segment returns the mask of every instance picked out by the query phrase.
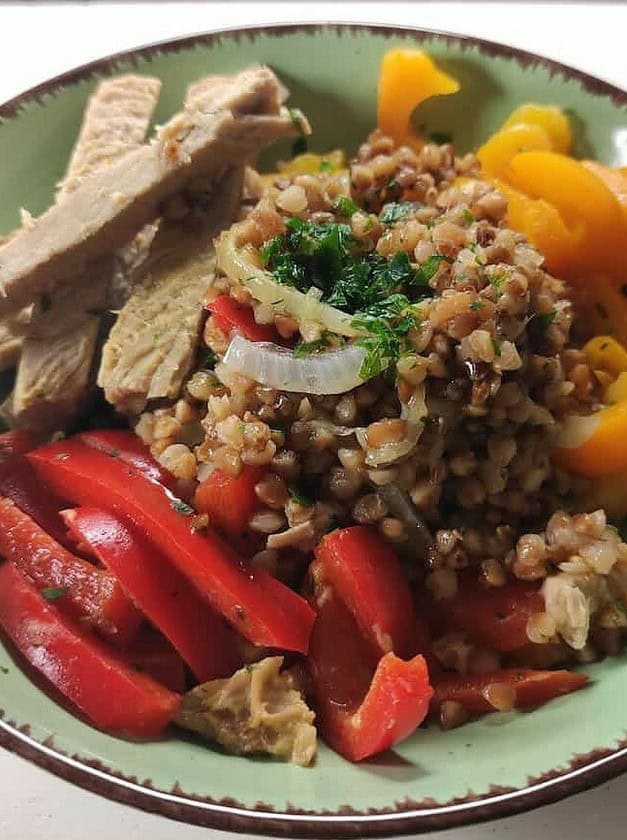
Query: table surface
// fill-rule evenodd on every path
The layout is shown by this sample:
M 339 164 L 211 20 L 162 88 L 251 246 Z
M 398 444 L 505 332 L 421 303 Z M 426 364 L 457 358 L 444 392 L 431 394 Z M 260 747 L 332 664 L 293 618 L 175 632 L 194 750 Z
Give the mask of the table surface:
M 0 31 L 3 35 L 0 56 L 0 102 L 55 74 L 108 53 L 167 38 L 245 23 L 340 20 L 403 24 L 470 34 L 532 50 L 602 77 L 622 87 L 627 87 L 627 54 L 623 43 L 627 25 L 627 5 L 594 3 L 299 3 L 163 3 L 88 3 L 0 5 Z M 101 799 L 60 780 L 0 749 L 0 805 L 0 837 L 7 840 L 83 840 L 87 830 L 91 840 L 106 840 L 133 836 L 162 840 L 195 840 L 226 837 L 223 833 L 179 824 Z M 624 820 L 627 776 L 597 789 L 531 813 L 475 827 L 453 830 L 429 836 L 444 840 L 478 840 L 485 838 L 568 840 L 622 840 L 625 836 Z

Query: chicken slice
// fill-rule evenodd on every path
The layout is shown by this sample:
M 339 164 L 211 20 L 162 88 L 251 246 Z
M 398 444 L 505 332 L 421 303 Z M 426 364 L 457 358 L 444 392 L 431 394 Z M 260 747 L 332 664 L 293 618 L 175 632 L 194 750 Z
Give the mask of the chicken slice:
M 293 676 L 289 671 L 280 673 L 283 657 L 268 657 L 239 670 L 229 679 L 214 680 L 195 687 L 184 696 L 175 720 L 178 725 L 198 733 L 224 746 L 229 752 L 237 754 L 271 754 L 301 766 L 310 765 L 315 757 L 317 748 L 314 712 L 307 706 Z
M 124 273 L 125 261 L 123 253 L 119 258 L 105 256 L 89 264 L 79 276 L 61 288 L 47 307 L 34 316 L 29 328 L 24 329 L 20 340 L 21 354 L 11 406 L 14 423 L 36 431 L 50 431 L 61 428 L 78 411 L 87 392 L 100 330 L 101 314 L 105 311 L 109 289 Z M 161 83 L 157 78 L 128 75 L 102 82 L 88 103 L 82 127 L 64 179 L 57 194 L 57 203 L 62 204 L 90 173 L 106 167 L 143 143 L 159 96 Z M 142 239 L 134 249 L 141 248 Z M 7 317 L 3 323 L 13 323 Z
M 201 231 L 174 223 L 164 224 L 155 238 L 151 251 L 135 283 L 132 295 L 120 312 L 103 348 L 98 383 L 104 390 L 106 399 L 122 412 L 140 413 L 149 400 L 175 399 L 194 361 L 204 314 L 203 306 L 207 290 L 213 278 L 215 266 L 214 236 L 232 221 L 238 209 L 242 193 L 243 166 L 228 172 L 214 190 L 209 213 L 204 217 Z
M 91 260 L 114 251 L 128 242 L 145 224 L 158 216 L 160 207 L 167 198 L 180 191 L 197 176 L 215 180 L 229 168 L 242 165 L 275 140 L 309 130 L 306 120 L 281 106 L 282 89 L 273 73 L 265 67 L 253 67 L 228 80 L 222 95 L 216 97 L 217 103 L 204 111 L 197 108 L 184 110 L 163 128 L 155 142 L 134 151 L 82 181 L 64 200 L 37 219 L 31 229 L 21 231 L 0 249 L 0 311 L 14 309 L 44 293 L 53 291 L 64 278 L 75 275 Z
M 153 77 L 134 75 L 125 75 L 101 82 L 88 104 L 80 133 L 70 159 L 66 175 L 59 187 L 56 197 L 58 204 L 72 192 L 92 173 L 114 162 L 143 143 L 160 93 L 161 81 Z

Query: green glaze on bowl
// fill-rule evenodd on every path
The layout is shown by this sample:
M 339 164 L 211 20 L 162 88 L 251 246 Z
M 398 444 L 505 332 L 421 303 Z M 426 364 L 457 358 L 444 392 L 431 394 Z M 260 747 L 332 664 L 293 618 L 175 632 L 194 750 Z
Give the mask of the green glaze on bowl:
M 496 714 L 449 732 L 423 728 L 394 751 L 355 766 L 323 747 L 313 769 L 301 769 L 270 761 L 235 758 L 191 740 L 171 738 L 142 745 L 108 736 L 83 723 L 33 683 L 7 649 L 0 647 L 0 742 L 69 779 L 118 800 L 192 822 L 277 835 L 348 836 L 413 832 L 498 816 L 542 804 L 590 786 L 627 768 L 627 720 L 621 707 L 627 688 L 627 669 L 621 656 L 588 667 L 591 686 L 531 713 Z M 161 122 L 180 106 L 186 84 L 204 75 L 234 71 L 254 61 L 269 63 L 291 90 L 291 100 L 309 114 L 314 130 L 311 148 L 321 151 L 340 146 L 352 151 L 374 125 L 376 80 L 381 57 L 390 47 L 422 44 L 442 68 L 461 80 L 462 92 L 425 105 L 415 116 L 425 131 L 449 131 L 460 150 L 470 150 L 501 123 L 515 105 L 528 100 L 559 104 L 570 111 L 576 128 L 576 153 L 591 154 L 610 164 L 626 164 L 624 142 L 627 125 L 627 94 L 580 73 L 529 54 L 470 39 L 413 30 L 341 25 L 280 27 L 223 32 L 150 47 L 92 64 L 47 83 L 0 108 L 0 157 L 5 163 L 0 174 L 0 233 L 18 226 L 17 208 L 24 206 L 36 215 L 47 207 L 75 139 L 86 99 L 101 77 L 130 70 L 158 75 L 164 84 L 156 121 Z M 290 154 L 287 147 L 274 150 L 275 158 Z

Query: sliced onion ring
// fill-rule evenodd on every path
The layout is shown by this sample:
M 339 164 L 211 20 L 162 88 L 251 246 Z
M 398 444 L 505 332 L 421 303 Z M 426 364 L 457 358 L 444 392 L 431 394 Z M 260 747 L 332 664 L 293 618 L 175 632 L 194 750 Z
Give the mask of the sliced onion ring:
M 296 358 L 291 350 L 266 342 L 252 342 L 237 333 L 232 338 L 222 362 L 230 369 L 268 387 L 283 391 L 321 395 L 343 394 L 364 383 L 359 374 L 365 356 L 364 349 L 355 345 L 348 345 L 339 349 L 303 357 Z
M 243 285 L 255 299 L 272 307 L 275 311 L 291 315 L 299 321 L 312 321 L 320 324 L 328 330 L 339 335 L 350 337 L 357 335 L 357 331 L 352 327 L 352 316 L 322 302 L 316 294 L 305 294 L 292 287 L 277 282 L 269 272 L 259 267 L 255 259 L 255 250 L 249 245 L 239 246 L 237 241 L 239 227 L 237 224 L 220 236 L 216 244 L 217 265 L 229 278 Z
M 368 448 L 367 429 L 357 431 L 356 436 L 361 446 L 366 452 L 365 461 L 368 466 L 377 467 L 392 464 L 411 454 L 415 449 L 424 428 L 424 419 L 427 415 L 427 407 L 425 401 L 425 388 L 423 383 L 417 387 L 408 403 L 401 403 L 400 417 L 406 421 L 406 433 L 404 438 L 399 441 L 385 444 L 377 448 Z

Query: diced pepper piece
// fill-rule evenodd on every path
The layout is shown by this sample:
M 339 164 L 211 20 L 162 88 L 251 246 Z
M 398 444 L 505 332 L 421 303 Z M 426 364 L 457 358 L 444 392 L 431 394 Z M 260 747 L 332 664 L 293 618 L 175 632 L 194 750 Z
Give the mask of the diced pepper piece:
M 159 464 L 152 455 L 148 446 L 133 432 L 127 430 L 103 429 L 81 432 L 77 437 L 88 446 L 99 450 L 112 457 L 116 457 L 125 462 L 130 464 L 147 477 L 170 488 L 176 483 L 176 478 L 169 471 Z
M 601 370 L 606 371 L 616 377 L 623 372 L 627 372 L 627 350 L 617 341 L 612 336 L 602 335 L 597 335 L 586 343 L 582 349 L 590 366 L 594 370 Z
M 0 463 L 6 461 L 13 456 L 21 455 L 25 454 L 35 448 L 37 444 L 29 433 L 18 429 L 14 429 L 0 434 Z
M 355 619 L 362 633 L 369 641 L 375 654 L 380 656 L 391 651 L 403 656 L 410 652 L 415 626 L 413 599 L 406 579 L 402 572 L 399 560 L 391 547 L 375 529 L 365 526 L 356 526 L 334 531 L 323 538 L 316 550 L 316 561 L 311 568 L 316 582 L 330 585 L 340 599 L 347 607 Z
M 452 629 L 465 632 L 474 643 L 503 652 L 513 651 L 529 643 L 526 631 L 528 619 L 533 615 L 545 611 L 544 600 L 538 584 L 521 581 L 511 581 L 500 587 L 485 587 L 473 574 L 459 574 L 458 579 L 458 593 L 452 598 L 445 598 L 425 606 L 426 594 L 422 600 L 423 610 L 428 611 L 439 632 L 446 633 Z
M 572 416 L 567 418 L 558 442 L 558 446 L 553 451 L 553 459 L 556 464 L 567 471 L 590 478 L 627 470 L 627 402 L 620 402 L 587 416 Z
M 525 235 L 531 244 L 535 246 L 544 257 L 547 270 L 560 278 L 573 270 L 578 242 L 577 237 L 569 230 L 557 209 L 543 199 L 532 198 L 500 180 L 496 179 L 495 184 L 508 201 L 507 223 L 511 228 Z
M 547 133 L 540 125 L 517 123 L 504 127 L 490 136 L 486 142 L 477 150 L 476 154 L 485 173 L 493 177 L 507 181 L 510 174 L 510 162 L 521 151 L 537 150 L 550 151 L 552 147 L 551 140 Z
M 179 694 L 185 693 L 187 687 L 186 668 L 184 661 L 172 646 L 162 635 L 149 625 L 145 625 L 131 645 L 124 652 L 123 656 L 131 664 L 133 668 L 141 673 L 145 673 L 167 688 Z
M 489 701 L 491 686 L 507 686 L 514 690 L 514 708 L 524 709 L 539 706 L 552 699 L 578 690 L 588 683 L 587 675 L 563 670 L 547 671 L 523 669 L 504 669 L 487 674 L 464 675 L 452 674 L 441 674 L 434 681 L 434 691 L 430 713 L 437 716 L 444 701 L 454 701 L 460 703 L 471 716 L 480 716 L 497 710 Z
M 59 600 L 59 606 L 69 614 L 83 621 L 111 640 L 122 646 L 126 645 L 136 634 L 142 619 L 134 605 L 128 600 L 113 574 L 97 568 L 79 557 L 74 555 L 57 542 L 9 499 L 0 496 L 0 554 L 15 564 L 22 573 L 30 578 L 44 595 L 49 591 Z
M 515 108 L 503 124 L 503 128 L 522 123 L 531 124 L 539 126 L 546 132 L 550 139 L 552 150 L 563 154 L 569 154 L 572 142 L 572 136 L 569 119 L 562 109 L 556 106 L 536 103 L 525 103 Z
M 93 507 L 64 511 L 64 518 L 73 534 L 93 551 L 95 555 L 117 578 L 122 588 L 144 614 L 169 640 L 189 666 L 200 682 L 231 675 L 241 665 L 235 633 L 201 596 L 187 578 L 162 555 L 138 530 L 128 526 L 113 514 Z
M 70 622 L 54 605 L 46 602 L 32 585 L 28 583 L 11 563 L 4 563 L 0 568 L 0 624 L 22 655 L 94 724 L 106 731 L 145 737 L 158 735 L 171 720 L 179 705 L 179 697 L 146 675 L 138 672 L 111 651 L 101 642 Z
M 254 538 L 249 527 L 249 522 L 254 513 L 262 506 L 255 492 L 255 487 L 264 475 L 264 470 L 246 465 L 244 465 L 239 475 L 235 477 L 230 475 L 220 468 L 215 469 L 207 479 L 198 485 L 194 499 L 194 506 L 198 512 L 208 514 L 210 526 L 236 541 L 238 546 L 242 549 L 249 545 Z
M 620 276 L 625 269 L 624 241 L 625 233 L 625 224 L 618 200 L 602 181 L 579 162 L 569 157 L 548 151 L 528 151 L 517 154 L 509 163 L 508 182 L 532 197 L 544 199 L 557 208 L 568 228 L 577 236 L 581 236 L 576 265 L 582 276 L 588 271 L 608 272 L 613 276 Z M 573 284 L 578 278 L 572 277 Z
M 455 79 L 438 69 L 428 54 L 420 50 L 402 49 L 396 49 L 387 51 L 380 66 L 378 86 L 378 126 L 382 133 L 393 138 L 398 145 L 408 145 L 414 148 L 421 148 L 424 142 L 416 133 L 411 122 L 412 115 L 417 106 L 430 97 L 453 94 L 459 91 L 460 85 Z
M 315 615 L 308 604 L 294 592 L 262 570 L 246 563 L 212 531 L 206 529 L 202 534 L 193 530 L 189 516 L 192 510 L 131 466 L 88 447 L 76 439 L 46 445 L 28 455 L 37 471 L 52 489 L 71 496 L 74 503 L 87 506 L 98 506 L 117 513 L 130 520 L 161 549 L 166 557 L 189 579 L 208 602 L 254 644 L 302 652 L 307 652 L 309 636 Z
M 206 305 L 206 309 L 211 312 L 218 328 L 228 336 L 235 330 L 251 341 L 268 342 L 278 343 L 281 339 L 273 325 L 258 324 L 255 320 L 252 308 L 237 301 L 229 295 L 224 294 L 217 297 Z
M 308 662 L 316 700 L 317 718 L 324 738 L 339 754 L 352 761 L 359 761 L 391 747 L 410 735 L 426 717 L 432 692 L 425 660 L 420 654 L 407 662 L 390 652 L 378 659 L 361 633 L 354 618 L 344 604 L 330 590 L 320 601 L 311 641 Z
M 63 503 L 58 500 L 45 488 L 31 465 L 23 455 L 14 455 L 0 465 L 0 494 L 8 498 L 22 511 L 30 517 L 57 542 L 71 550 L 72 546 L 68 539 L 67 532 L 59 513 Z

